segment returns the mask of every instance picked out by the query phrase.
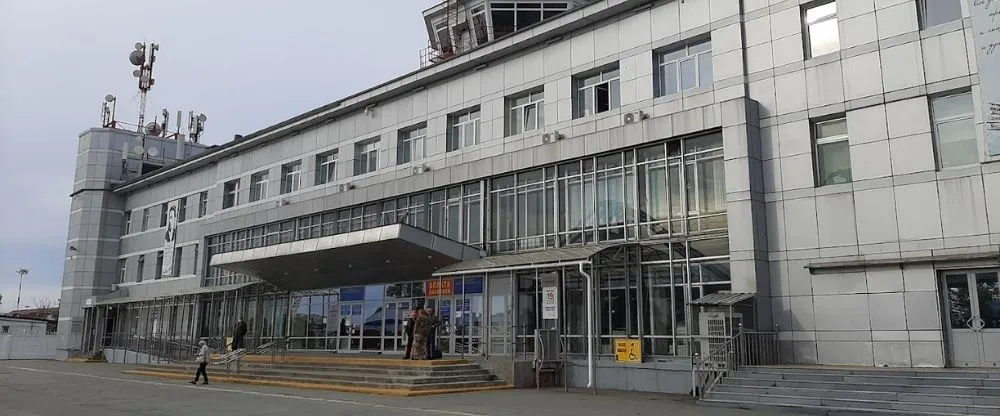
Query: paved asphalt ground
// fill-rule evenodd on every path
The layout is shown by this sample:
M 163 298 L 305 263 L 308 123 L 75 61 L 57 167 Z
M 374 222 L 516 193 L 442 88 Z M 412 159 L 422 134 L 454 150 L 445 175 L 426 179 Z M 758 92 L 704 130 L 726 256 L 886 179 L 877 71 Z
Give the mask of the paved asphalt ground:
M 251 416 L 266 415 L 319 416 L 512 416 L 516 415 L 573 416 L 669 415 L 676 416 L 714 415 L 725 416 L 756 416 L 764 414 L 737 410 L 698 407 L 688 397 L 614 392 L 602 392 L 596 395 L 583 392 L 520 390 L 404 398 L 216 383 L 205 386 L 146 377 L 120 374 L 127 366 L 103 364 L 79 364 L 48 361 L 2 361 L 0 365 L 0 416 L 175 416 Z

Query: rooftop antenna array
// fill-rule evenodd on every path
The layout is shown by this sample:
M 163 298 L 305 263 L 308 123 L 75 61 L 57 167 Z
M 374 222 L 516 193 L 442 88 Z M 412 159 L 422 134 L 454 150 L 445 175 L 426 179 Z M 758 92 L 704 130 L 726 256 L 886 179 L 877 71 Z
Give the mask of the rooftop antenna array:
M 132 71 L 132 75 L 137 78 L 140 92 L 140 106 L 138 118 L 138 131 L 141 135 L 141 146 L 145 148 L 145 141 L 146 129 L 144 124 L 145 110 L 147 99 L 147 94 L 149 90 L 155 83 L 153 76 L 153 67 L 156 60 L 155 52 L 159 50 L 159 45 L 155 43 L 150 43 L 148 49 L 146 43 L 140 42 L 136 42 L 134 50 L 130 53 L 129 58 L 130 63 L 138 68 Z
M 116 97 L 110 93 L 105 96 L 105 100 L 102 104 L 102 127 L 107 128 L 114 128 L 115 123 Z
M 196 117 L 193 111 L 189 111 L 189 122 L 188 127 L 190 140 L 194 143 L 199 143 L 200 137 L 204 130 L 204 124 L 207 119 L 206 115 L 200 112 Z

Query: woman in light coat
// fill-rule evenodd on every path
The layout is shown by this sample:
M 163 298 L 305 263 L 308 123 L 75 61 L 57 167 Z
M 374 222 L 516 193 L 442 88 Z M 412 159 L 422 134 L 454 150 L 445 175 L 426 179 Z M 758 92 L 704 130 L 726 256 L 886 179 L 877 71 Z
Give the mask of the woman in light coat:
M 210 350 L 205 341 L 201 340 L 199 343 L 199 349 L 195 359 L 195 362 L 199 364 L 195 379 L 189 383 L 193 384 L 197 384 L 200 376 L 203 376 L 203 385 L 208 385 L 208 376 L 206 370 L 207 365 L 209 361 Z

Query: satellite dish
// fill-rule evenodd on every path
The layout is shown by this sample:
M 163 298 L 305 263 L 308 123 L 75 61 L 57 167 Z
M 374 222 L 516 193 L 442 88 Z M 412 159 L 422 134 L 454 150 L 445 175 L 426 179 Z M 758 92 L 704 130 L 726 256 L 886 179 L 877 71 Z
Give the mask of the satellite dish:
M 144 53 L 140 50 L 134 50 L 129 56 L 129 61 L 134 65 L 139 66 L 145 63 L 145 57 Z
M 158 136 L 162 131 L 161 127 L 158 123 L 152 122 L 145 126 L 146 133 L 154 136 Z M 153 149 L 151 148 L 149 151 L 151 155 L 156 156 L 152 154 Z
M 201 122 L 205 122 L 207 120 L 207 116 L 203 113 L 198 116 L 198 120 Z
M 115 99 L 115 97 L 111 94 L 107 94 L 105 97 L 106 102 L 113 102 Z
M 133 148 L 133 152 L 139 155 L 141 155 L 145 153 L 145 152 L 144 148 L 140 145 L 138 145 Z
M 141 72 L 137 69 L 133 71 L 132 74 L 135 77 L 139 77 Z
M 155 157 L 159 155 L 159 151 L 158 148 L 154 147 L 152 147 L 148 150 L 148 154 L 153 157 Z
M 135 49 L 139 50 L 144 49 L 144 44 L 140 42 L 136 42 L 135 45 Z

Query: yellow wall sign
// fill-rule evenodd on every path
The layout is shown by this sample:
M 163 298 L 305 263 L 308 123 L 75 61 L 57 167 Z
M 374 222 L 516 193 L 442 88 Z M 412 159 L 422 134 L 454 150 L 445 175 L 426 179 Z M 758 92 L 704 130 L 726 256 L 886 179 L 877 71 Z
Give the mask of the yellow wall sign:
M 614 340 L 615 344 L 615 354 L 617 362 L 634 363 L 642 363 L 642 357 L 641 344 L 639 339 L 618 338 Z

